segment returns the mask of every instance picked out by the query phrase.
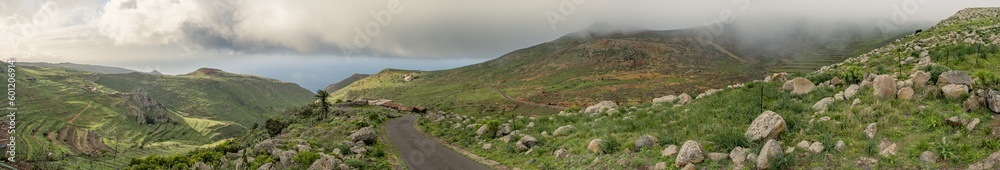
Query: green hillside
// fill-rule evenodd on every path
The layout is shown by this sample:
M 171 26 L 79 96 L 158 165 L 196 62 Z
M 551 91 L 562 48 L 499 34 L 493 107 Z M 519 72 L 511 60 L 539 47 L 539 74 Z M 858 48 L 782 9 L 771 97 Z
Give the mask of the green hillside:
M 55 63 L 33 62 L 24 62 L 18 64 L 28 66 L 33 66 L 49 68 L 62 68 L 72 70 L 91 72 L 97 73 L 108 74 L 120 74 L 138 72 L 138 71 L 123 68 L 115 67 L 82 64 L 68 63 Z
M 352 83 L 365 78 L 372 75 L 364 74 L 354 74 L 349 77 L 344 79 L 339 82 L 332 84 L 323 89 L 326 91 L 331 92 L 332 92 L 336 91 L 345 87 L 351 84 Z
M 18 158 L 23 166 L 30 165 L 38 169 L 59 167 L 71 169 L 110 169 L 125 165 L 128 159 L 153 154 L 179 153 L 241 135 L 253 126 L 286 109 L 311 102 L 312 93 L 292 83 L 286 83 L 271 79 L 227 73 L 212 69 L 203 69 L 190 75 L 167 76 L 138 73 L 116 74 L 103 74 L 58 68 L 28 66 L 15 63 L 17 78 L 17 100 L 19 107 L 17 142 Z M 213 70 L 212 74 L 203 74 L 207 70 Z
M 1000 160 L 1000 123 L 997 116 L 1000 112 L 1000 49 L 1000 8 L 969 8 L 961 11 L 931 28 L 838 63 L 823 67 L 811 73 L 796 73 L 782 79 L 805 77 L 815 87 L 803 94 L 792 94 L 785 86 L 795 89 L 805 89 L 805 85 L 786 85 L 786 81 L 755 81 L 726 88 L 686 104 L 669 102 L 623 107 L 595 113 L 584 113 L 578 110 L 567 110 L 566 114 L 525 117 L 499 115 L 465 118 L 448 114 L 428 114 L 421 122 L 421 128 L 475 154 L 500 162 L 508 168 L 533 169 L 670 169 L 686 167 L 689 160 L 696 160 L 689 166 L 701 169 L 996 169 Z M 753 126 L 770 110 L 782 118 L 779 125 Z M 528 136 L 535 138 L 534 147 L 524 148 L 518 141 Z M 503 136 L 488 135 L 509 125 L 511 135 Z M 698 152 L 686 152 L 682 148 L 689 142 L 698 143 Z M 753 139 L 750 134 L 771 134 L 760 139 Z M 972 82 L 965 82 L 961 73 L 967 74 Z M 968 90 L 950 90 L 964 85 Z M 491 144 L 491 149 L 482 149 L 485 144 Z M 782 127 L 774 131 L 766 127 Z

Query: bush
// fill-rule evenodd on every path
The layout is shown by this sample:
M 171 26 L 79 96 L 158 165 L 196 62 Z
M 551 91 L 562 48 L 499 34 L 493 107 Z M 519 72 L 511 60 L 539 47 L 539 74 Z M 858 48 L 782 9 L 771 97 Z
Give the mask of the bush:
M 976 72 L 975 71 L 974 75 L 977 79 L 976 78 L 976 83 L 981 86 L 988 87 L 995 87 L 999 85 L 1000 85 L 1000 77 L 996 73 L 992 71 L 981 70 Z
M 601 150 L 602 150 L 604 154 L 610 154 L 615 153 L 615 152 L 621 144 L 618 141 L 618 140 L 612 137 L 610 137 L 605 140 L 604 139 L 604 144 L 602 146 Z
M 312 164 L 315 160 L 319 159 L 321 155 L 316 153 L 315 153 L 307 151 L 299 153 L 292 159 L 296 162 L 300 164 L 298 165 L 308 166 Z
M 570 113 L 580 112 L 582 110 L 581 107 L 577 106 L 572 106 L 564 110 L 565 112 Z
M 861 82 L 864 78 L 864 74 L 860 67 L 854 66 L 849 66 L 840 72 L 839 75 L 845 82 L 844 84 L 856 84 Z
M 274 136 L 281 133 L 281 132 L 291 123 L 287 121 L 277 120 L 281 118 L 274 117 L 267 119 L 265 122 L 265 127 L 268 131 L 269 136 Z

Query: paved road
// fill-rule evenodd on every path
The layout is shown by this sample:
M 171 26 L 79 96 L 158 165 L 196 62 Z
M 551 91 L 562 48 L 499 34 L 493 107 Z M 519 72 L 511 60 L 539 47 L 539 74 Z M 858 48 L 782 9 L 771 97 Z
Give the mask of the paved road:
M 485 170 L 489 168 L 434 141 L 415 129 L 415 122 L 417 117 L 410 115 L 404 115 L 391 121 L 386 128 L 386 132 L 390 141 L 398 151 L 409 169 L 414 170 L 444 170 L 448 169 L 461 170 Z

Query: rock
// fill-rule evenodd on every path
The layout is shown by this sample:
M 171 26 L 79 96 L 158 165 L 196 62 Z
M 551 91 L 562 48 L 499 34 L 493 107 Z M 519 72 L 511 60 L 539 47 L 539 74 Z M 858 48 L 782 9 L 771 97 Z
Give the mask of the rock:
M 979 97 L 975 96 L 970 96 L 968 99 L 963 102 L 963 109 L 968 112 L 974 111 L 977 110 L 982 107 L 981 104 L 982 102 Z
M 788 80 L 784 82 L 782 88 L 783 90 L 787 90 L 789 91 L 794 90 L 794 85 L 793 81 L 789 80 Z
M 308 170 L 328 170 L 335 169 L 336 166 L 342 163 L 341 160 L 338 159 L 333 156 L 324 154 L 322 152 L 320 158 L 316 160 L 309 166 Z
M 657 138 L 654 137 L 650 135 L 645 135 L 635 140 L 634 144 L 633 151 L 636 152 L 640 151 L 641 148 L 648 147 L 653 145 L 657 142 Z
M 534 127 L 535 125 L 535 123 L 534 122 L 530 122 L 526 125 L 525 129 L 530 129 Z
M 756 163 L 757 161 L 756 169 L 769 169 L 771 166 L 771 162 L 775 161 L 781 157 L 783 153 L 781 147 L 779 143 L 773 139 L 769 139 L 762 148 L 759 155 L 756 156 Z
M 829 81 L 830 83 L 830 85 L 834 86 L 838 86 L 842 84 L 842 80 L 837 77 L 835 77 Z
M 678 100 L 678 96 L 674 95 L 669 95 L 661 97 L 658 98 L 654 98 L 652 101 L 652 103 L 672 103 Z
M 490 143 L 485 143 L 481 148 L 481 149 L 486 150 L 488 150 L 492 148 L 492 144 Z
M 979 124 L 981 120 L 979 118 L 975 118 L 973 119 L 966 125 L 966 129 L 969 131 L 975 130 L 973 129 Z
M 657 162 L 653 168 L 653 170 L 664 170 L 668 167 L 667 166 L 665 162 L 658 162 L 658 164 Z
M 615 102 L 611 101 L 603 101 L 599 103 L 586 108 L 585 113 L 591 113 L 591 114 L 605 111 L 609 111 L 614 110 L 618 108 L 618 106 Z
M 730 152 L 729 156 L 732 160 L 735 165 L 742 166 L 745 161 L 746 161 L 747 157 L 747 148 L 737 147 Z
M 510 126 L 511 125 L 506 123 L 502 125 L 501 126 L 497 132 L 496 132 L 495 136 L 504 136 L 509 135 L 512 131 L 513 133 L 513 128 Z
M 509 142 L 513 141 L 513 139 L 512 135 L 506 135 L 508 136 L 504 136 L 499 139 L 505 143 L 511 143 Z
M 891 97 L 896 97 L 895 92 L 897 91 L 895 81 L 896 80 L 888 75 L 880 75 L 875 78 L 875 80 L 872 85 L 874 90 L 872 94 L 876 97 L 882 98 Z
M 275 139 L 267 139 L 257 144 L 253 147 L 253 151 L 256 153 L 261 153 L 270 151 L 276 148 L 277 145 Z
M 575 127 L 571 125 L 566 125 L 558 128 L 551 134 L 554 136 L 564 136 L 569 134 L 575 131 Z
M 936 163 L 937 157 L 937 155 L 932 152 L 928 151 L 925 151 L 920 154 L 919 158 L 922 162 L 929 163 Z
M 877 131 L 877 127 L 876 123 L 871 123 L 864 129 L 863 133 L 870 139 L 874 139 L 875 136 Z
M 283 167 L 287 167 L 294 163 L 292 160 L 297 154 L 297 152 L 293 150 L 282 151 L 281 153 L 278 157 L 282 166 Z
M 796 146 L 797 147 L 805 149 L 808 149 L 811 143 L 808 141 L 803 141 L 799 142 Z
M 669 157 L 672 156 L 678 152 L 678 149 L 676 145 L 670 145 L 667 147 L 662 151 L 661 150 L 661 155 L 665 157 Z
M 860 167 L 864 167 L 865 169 L 869 169 L 875 165 L 878 162 L 877 159 L 872 158 L 868 157 L 860 157 L 855 161 L 856 165 Z
M 367 153 L 368 151 L 365 147 L 361 146 L 353 146 L 355 147 L 351 147 L 350 150 L 351 152 L 359 155 L 363 155 Z
M 843 92 L 838 92 L 838 93 L 834 95 L 834 98 L 839 101 L 842 100 L 846 100 L 846 97 L 845 97 Z
M 267 163 L 262 165 L 256 170 L 270 170 L 274 169 L 273 167 L 273 163 Z
M 752 141 L 756 141 L 767 138 L 768 139 L 772 139 L 776 138 L 785 130 L 786 126 L 785 122 L 782 117 L 774 112 L 770 111 L 766 111 L 755 118 L 745 133 L 745 136 Z
M 210 167 L 204 163 L 202 162 L 197 162 L 191 167 L 195 170 L 211 170 L 211 167 Z
M 966 72 L 962 71 L 949 71 L 942 73 L 939 75 L 937 85 L 942 86 L 950 84 L 957 84 L 961 85 L 970 86 L 973 84 L 973 79 Z
M 568 150 L 564 149 L 559 149 L 554 152 L 556 159 L 557 160 L 562 159 L 560 158 L 564 158 L 568 156 Z
M 965 120 L 958 117 L 959 116 L 954 116 L 946 119 L 946 122 L 950 125 L 956 127 L 960 127 L 965 125 Z
M 691 96 L 685 93 L 682 93 L 678 98 L 678 104 L 683 105 L 684 105 L 688 104 L 692 102 L 692 100 Z
M 992 90 L 987 91 L 989 92 L 985 92 L 983 93 L 985 94 L 981 95 L 984 100 L 985 104 L 986 107 L 995 113 L 996 113 L 1000 114 L 1000 92 Z
M 812 82 L 807 79 L 800 77 L 796 78 L 795 77 L 792 81 L 793 89 L 791 93 L 793 95 L 800 95 L 809 93 L 815 86 Z
M 795 147 L 788 147 L 784 152 L 784 153 L 789 154 L 793 153 L 795 151 Z
M 516 144 L 517 148 L 520 150 L 527 150 L 533 148 L 537 143 L 537 139 L 529 135 L 526 135 L 522 137 L 521 138 Z
M 815 153 L 819 153 L 823 151 L 824 150 L 824 146 L 819 142 L 814 142 L 807 148 L 811 151 Z
M 688 164 L 681 169 L 682 170 L 697 170 L 696 166 L 693 164 Z
M 846 90 L 845 88 L 844 95 L 845 99 L 851 99 L 854 95 L 858 93 L 860 89 L 860 86 L 855 84 L 851 84 Z
M 960 97 L 964 94 L 968 93 L 968 87 L 964 85 L 953 84 L 949 84 L 942 87 L 941 88 L 941 89 L 944 94 L 946 98 L 952 99 Z
M 588 147 L 587 147 L 590 152 L 597 154 L 603 154 L 603 146 L 605 142 L 601 139 L 594 139 L 589 142 Z
M 1000 163 L 1000 151 L 992 153 L 989 157 L 973 164 L 969 166 L 968 170 L 991 170 L 997 168 L 999 168 L 995 166 L 999 161 Z
M 489 129 L 488 125 L 482 125 L 476 132 L 477 136 L 479 136 L 483 135 L 487 133 Z
M 914 86 L 918 88 L 924 87 L 930 79 L 930 75 L 923 71 L 917 71 L 911 75 L 911 79 L 910 79 Z
M 855 106 L 861 103 L 861 100 L 860 99 L 856 99 L 852 102 L 852 106 Z
M 894 143 L 887 141 L 883 141 L 879 146 L 880 149 L 879 154 L 883 156 L 889 156 L 896 155 L 898 146 L 896 143 Z
M 713 152 L 708 154 L 708 158 L 713 161 L 718 161 L 726 159 L 728 159 L 728 156 L 730 156 L 726 153 Z
M 827 110 L 828 106 L 834 102 L 836 100 L 832 97 L 828 97 L 824 98 L 819 101 L 812 106 L 812 109 L 818 111 L 823 111 Z
M 912 99 L 914 92 L 915 91 L 911 88 L 909 87 L 906 87 L 899 89 L 897 93 L 897 98 L 901 99 L 902 100 L 908 100 Z
M 764 82 L 777 81 L 779 82 L 786 81 L 789 74 L 787 73 L 775 73 L 770 76 L 765 77 Z
M 755 163 L 757 159 L 757 154 L 752 152 L 747 154 L 746 159 L 748 161 L 752 161 L 750 162 Z
M 345 164 L 341 163 L 338 167 L 342 170 L 347 170 L 352 169 L 351 167 Z
M 675 165 L 679 167 L 681 166 L 685 166 L 689 164 L 696 164 L 701 162 L 705 159 L 701 149 L 701 145 L 699 143 L 692 140 L 687 140 L 682 146 L 675 161 Z

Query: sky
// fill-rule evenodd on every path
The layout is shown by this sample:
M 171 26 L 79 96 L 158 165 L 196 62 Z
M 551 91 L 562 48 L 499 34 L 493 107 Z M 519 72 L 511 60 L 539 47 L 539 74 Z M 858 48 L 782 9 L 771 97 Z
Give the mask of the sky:
M 514 50 L 546 42 L 568 34 L 586 29 L 595 23 L 604 23 L 621 27 L 663 30 L 705 26 L 720 22 L 743 21 L 756 24 L 749 32 L 769 30 L 781 26 L 777 20 L 805 20 L 817 23 L 852 22 L 887 29 L 910 22 L 941 20 L 966 7 L 1000 7 L 1000 1 L 992 0 L 829 0 L 620 0 L 612 1 L 590 0 L 497 0 L 491 1 L 401 0 L 161 0 L 4 0 L 0 2 L 0 58 L 16 58 L 20 61 L 80 63 L 121 67 L 141 71 L 159 70 L 165 74 L 184 74 L 203 67 L 217 68 L 230 72 L 263 76 L 296 83 L 310 90 L 317 90 L 357 73 L 375 73 L 385 68 L 428 70 L 448 69 L 490 60 Z

